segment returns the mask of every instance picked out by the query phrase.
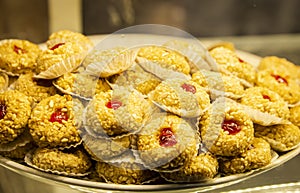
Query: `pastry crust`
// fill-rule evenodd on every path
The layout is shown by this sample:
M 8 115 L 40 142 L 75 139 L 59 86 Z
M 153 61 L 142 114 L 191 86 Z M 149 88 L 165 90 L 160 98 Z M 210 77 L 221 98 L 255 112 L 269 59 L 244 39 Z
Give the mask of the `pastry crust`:
M 86 129 L 92 132 L 96 135 L 105 136 L 116 136 L 125 134 L 130 133 L 135 133 L 139 131 L 147 120 L 150 118 L 152 111 L 152 107 L 150 101 L 144 99 L 142 95 L 136 91 L 130 91 L 125 88 L 120 89 L 107 91 L 108 92 L 102 92 L 96 95 L 90 102 L 86 108 L 85 117 L 85 125 Z
M 153 62 L 162 67 L 179 72 L 181 72 L 185 74 L 189 74 L 190 72 L 190 67 L 189 62 L 186 57 L 178 53 L 177 52 L 164 47 L 154 46 L 146 46 L 148 47 L 143 47 L 139 49 L 138 56 L 146 59 Z
M 222 47 L 217 47 L 211 50 L 210 51 L 211 56 L 214 58 L 218 65 L 221 69 L 221 73 L 223 69 L 227 71 L 233 75 L 245 80 L 251 84 L 254 84 L 256 79 L 256 72 L 254 67 L 250 64 L 240 59 L 235 52 L 228 48 L 224 47 L 220 46 Z
M 55 95 L 57 92 L 56 88 L 52 85 L 52 80 L 48 80 L 34 79 L 32 73 L 28 73 L 26 74 L 20 75 L 18 79 L 14 82 L 13 87 L 14 89 L 19 91 L 23 93 L 29 97 L 32 101 L 32 102 L 37 103 L 46 98 Z
M 82 115 L 82 108 L 80 102 L 74 101 L 70 95 L 54 95 L 43 100 L 35 106 L 32 112 L 28 125 L 30 129 L 30 132 L 34 140 L 39 146 L 44 147 L 69 147 L 67 146 L 78 144 L 81 140 L 78 130 L 80 124 L 80 117 L 76 117 Z M 57 115 L 57 118 L 52 116 Z M 59 120 L 60 117 L 63 120 Z
M 197 154 L 198 147 L 199 141 L 199 137 L 197 133 L 185 120 L 178 117 L 174 115 L 164 115 L 162 114 L 148 123 L 142 130 L 138 135 L 137 144 L 138 151 L 139 155 L 143 162 L 146 167 L 159 171 L 173 171 L 182 167 L 193 157 Z
M 171 79 L 164 81 L 157 86 L 150 94 L 149 92 L 149 98 L 153 101 L 160 107 L 167 111 L 175 114 L 179 116 L 188 117 L 197 117 L 210 105 L 210 100 L 209 96 L 204 88 L 192 81 L 188 81 L 180 79 Z
M 238 156 L 232 158 L 228 158 L 224 157 L 220 158 L 220 171 L 225 174 L 232 174 L 241 173 L 255 169 L 260 168 L 267 165 L 271 162 L 272 157 L 271 152 L 271 148 L 268 142 L 261 138 L 254 138 L 254 139 L 249 149 L 245 152 Z
M 88 156 L 81 149 L 77 149 L 70 151 L 65 151 L 57 149 L 45 148 L 39 148 L 34 151 L 34 152 L 32 156 L 32 163 L 41 170 L 53 172 L 55 171 L 72 174 L 82 174 L 87 172 L 88 170 L 92 165 L 90 160 Z
M 0 121 L 0 143 L 7 143 L 12 141 L 15 139 L 24 131 L 28 121 L 31 111 L 31 104 L 27 96 L 18 91 L 14 91 L 10 90 L 2 93 L 0 93 L 1 118 Z
M 253 87 L 245 90 L 245 94 L 241 99 L 241 104 L 247 105 L 248 106 L 254 109 L 256 109 L 262 112 L 268 113 L 284 119 L 288 120 L 290 116 L 290 112 L 288 106 L 288 105 L 276 92 L 272 91 L 265 87 Z
M 254 136 L 254 132 L 253 123 L 248 115 L 236 104 L 232 102 L 225 100 L 226 101 L 217 102 L 213 103 L 211 107 L 204 114 L 201 118 L 199 124 L 200 132 L 202 141 L 207 149 L 214 154 L 220 156 L 236 156 L 240 154 L 245 152 L 252 142 Z M 236 129 L 236 131 L 231 131 L 235 133 L 230 133 L 230 130 L 233 130 Z
M 26 40 L 10 39 L 8 40 L 4 40 L 0 41 L 0 68 L 6 72 L 13 75 L 18 75 L 30 72 L 34 72 L 37 67 L 37 65 L 36 60 L 41 52 L 41 50 L 38 45 Z
M 297 81 L 291 78 L 287 72 L 285 71 L 279 71 L 272 69 L 268 69 L 260 71 L 257 74 L 257 80 L 256 84 L 259 86 L 268 88 L 273 91 L 279 94 L 284 100 L 290 104 L 294 104 L 300 101 L 300 87 Z

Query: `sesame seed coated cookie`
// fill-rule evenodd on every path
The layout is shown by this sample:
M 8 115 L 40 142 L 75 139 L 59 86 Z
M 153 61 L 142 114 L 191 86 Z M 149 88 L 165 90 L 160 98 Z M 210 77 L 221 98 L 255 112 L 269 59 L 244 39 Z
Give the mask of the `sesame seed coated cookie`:
M 85 119 L 85 126 L 87 130 L 91 132 L 95 135 L 106 136 L 115 136 L 130 133 L 135 133 L 140 130 L 143 125 L 149 118 L 152 112 L 152 107 L 151 102 L 145 99 L 141 94 L 136 91 L 130 91 L 126 89 L 122 88 L 121 89 L 117 89 L 99 93 L 100 94 L 95 95 L 86 108 Z
M 160 173 L 165 180 L 172 182 L 200 182 L 208 179 L 212 179 L 218 172 L 218 168 L 219 166 L 218 161 L 216 157 L 210 153 L 202 153 L 194 157 L 189 161 L 187 163 L 184 167 L 177 171 L 173 172 L 160 172 Z
M 221 100 L 217 102 L 214 102 L 210 108 L 204 114 L 201 118 L 199 124 L 200 132 L 202 141 L 207 149 L 211 152 L 216 155 L 225 156 L 236 156 L 240 154 L 245 152 L 250 145 L 254 137 L 254 132 L 253 123 L 248 115 L 236 104 L 232 102 L 225 100 Z
M 294 104 L 298 102 L 300 99 L 300 87 L 297 81 L 291 78 L 287 72 L 285 71 L 279 71 L 272 69 L 267 69 L 265 70 L 259 71 L 257 74 L 257 80 L 256 84 L 262 87 L 266 87 L 273 91 L 278 93 L 282 98 L 290 104 Z
M 119 184 L 142 184 L 148 181 L 150 181 L 155 177 L 158 175 L 155 172 L 148 170 L 140 164 L 134 163 L 127 163 L 125 162 L 112 164 L 110 163 L 101 162 L 97 162 L 96 166 L 96 170 L 100 177 L 103 177 L 107 182 Z
M 46 147 L 69 147 L 67 146 L 78 144 L 81 140 L 78 130 L 78 128 L 80 125 L 80 117 L 82 114 L 83 107 L 79 101 L 74 101 L 70 95 L 54 95 L 46 98 L 36 105 L 32 111 L 28 125 L 30 129 L 30 132 L 34 140 L 39 146 Z
M 254 84 L 256 79 L 256 72 L 253 66 L 239 58 L 235 52 L 227 48 L 223 47 L 217 47 L 209 51 L 211 55 L 214 59 L 215 59 L 218 65 L 222 68 L 230 72 L 231 74 L 236 76 L 249 82 L 249 83 Z
M 68 150 L 69 151 L 50 148 L 38 148 L 33 152 L 32 159 L 32 164 L 40 169 L 44 171 L 55 172 L 60 172 L 70 174 L 82 174 L 86 173 L 91 166 L 92 166 L 91 161 L 84 151 L 80 149 Z
M 138 135 L 137 144 L 138 151 L 139 155 L 146 167 L 160 171 L 170 171 L 178 169 L 184 166 L 187 162 L 189 160 L 197 154 L 198 147 L 197 146 L 199 143 L 199 137 L 197 133 L 185 120 L 178 117 L 174 115 L 163 115 L 156 117 L 146 125 L 141 131 Z
M 245 152 L 238 156 L 234 157 L 225 157 L 219 158 L 220 166 L 220 171 L 225 174 L 230 174 L 241 173 L 255 169 L 265 166 L 271 162 L 272 157 L 271 152 L 271 148 L 268 142 L 261 138 L 254 138 L 251 145 L 246 152 Z
M 0 41 L 0 69 L 4 70 L 4 71 L 13 75 L 19 75 L 25 73 L 31 72 L 33 71 L 34 72 L 37 66 L 36 61 L 38 57 L 41 52 L 41 50 L 38 45 L 35 44 L 26 40 L 23 40 L 11 39 L 9 40 L 4 40 Z
M 169 112 L 171 112 L 180 116 L 187 117 L 196 117 L 200 115 L 204 109 L 206 109 L 210 103 L 210 99 L 209 96 L 204 88 L 200 86 L 196 83 L 192 81 L 188 81 L 180 79 L 170 79 L 160 83 L 150 94 L 149 92 L 149 98 L 153 101 L 160 107 Z
M 260 71 L 268 69 L 272 69 L 276 71 L 284 71 L 288 73 L 291 78 L 295 79 L 299 79 L 300 77 L 300 68 L 293 63 L 284 58 L 282 58 L 275 56 L 268 56 L 263 58 L 262 58 L 259 64 L 258 69 Z
M 300 131 L 299 127 L 298 127 L 293 124 L 281 124 L 283 125 L 265 126 L 255 125 L 255 135 L 256 137 L 260 137 L 266 140 L 271 146 L 274 150 L 283 152 L 286 151 L 290 150 L 294 148 L 298 145 L 300 144 Z
M 260 110 L 260 111 L 268 113 L 284 119 L 289 119 L 290 115 L 290 111 L 289 110 L 288 105 L 276 92 L 272 91 L 265 87 L 253 87 L 245 90 L 245 94 L 241 99 L 241 104 L 243 104 L 249 106 L 254 109 Z
M 18 91 L 9 90 L 2 93 L 0 93 L 0 143 L 7 143 L 12 141 L 16 138 L 25 130 L 25 126 L 27 125 L 28 121 L 31 111 L 31 104 L 27 96 L 22 93 Z
M 15 90 L 17 90 L 23 93 L 29 97 L 34 103 L 38 103 L 39 102 L 43 99 L 56 94 L 57 92 L 56 88 L 53 85 L 51 80 L 37 79 L 33 78 L 33 74 L 31 73 L 26 73 L 28 74 L 23 74 L 19 76 L 19 78 L 15 81 L 13 86 Z

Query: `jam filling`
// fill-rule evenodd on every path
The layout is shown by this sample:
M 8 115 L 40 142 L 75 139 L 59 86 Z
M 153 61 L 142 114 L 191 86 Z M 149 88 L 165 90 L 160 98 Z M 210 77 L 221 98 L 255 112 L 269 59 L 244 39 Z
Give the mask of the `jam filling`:
M 13 47 L 14 52 L 18 54 L 22 54 L 26 53 L 26 50 L 23 49 L 15 45 L 14 44 L 14 49 Z
M 288 85 L 288 81 L 284 78 L 278 75 L 273 75 L 272 73 L 272 77 L 274 77 L 278 83 L 284 83 L 282 84 Z
M 106 107 L 111 109 L 115 110 L 122 106 L 122 102 L 115 100 L 111 101 L 110 101 L 106 103 Z
M 50 48 L 50 50 L 54 50 L 65 44 L 66 43 L 59 43 Z
M 232 120 L 224 120 L 224 122 L 222 124 L 222 128 L 223 130 L 228 132 L 230 135 L 234 135 L 240 132 L 241 131 L 241 127 L 240 126 L 236 121 Z
M 49 121 L 52 122 L 57 122 L 62 123 L 63 120 L 67 121 L 69 117 L 68 116 L 67 112 L 63 112 L 61 109 L 57 109 L 54 113 L 52 113 L 50 118 Z
M 238 58 L 238 59 L 240 63 L 244 63 L 245 61 L 240 58 Z
M 268 100 L 271 101 L 271 98 L 267 95 L 263 95 L 263 98 Z
M 0 120 L 3 119 L 6 114 L 7 110 L 7 106 L 3 103 L 0 103 Z
M 165 147 L 170 147 L 176 144 L 177 142 L 176 138 L 171 128 L 163 128 L 160 133 L 159 139 L 160 141 L 160 146 Z
M 190 92 L 194 94 L 196 93 L 196 89 L 195 86 L 189 84 L 183 83 L 185 84 L 181 85 L 181 88 L 185 90 L 186 92 Z

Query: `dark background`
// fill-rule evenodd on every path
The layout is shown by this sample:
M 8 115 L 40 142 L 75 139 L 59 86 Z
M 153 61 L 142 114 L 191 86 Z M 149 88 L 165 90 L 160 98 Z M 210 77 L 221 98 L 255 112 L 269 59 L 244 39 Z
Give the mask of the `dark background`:
M 128 26 L 139 24 L 163 24 L 177 27 L 188 32 L 197 37 L 232 36 L 269 34 L 294 33 L 300 33 L 300 13 L 299 9 L 300 5 L 300 0 L 194 0 L 82 0 L 82 32 L 87 35 L 96 34 L 110 33 Z M 45 41 L 49 34 L 48 7 L 47 0 L 0 0 L 0 39 L 9 38 L 17 38 L 30 40 L 37 43 Z M 61 0 L 61 4 L 65 1 Z

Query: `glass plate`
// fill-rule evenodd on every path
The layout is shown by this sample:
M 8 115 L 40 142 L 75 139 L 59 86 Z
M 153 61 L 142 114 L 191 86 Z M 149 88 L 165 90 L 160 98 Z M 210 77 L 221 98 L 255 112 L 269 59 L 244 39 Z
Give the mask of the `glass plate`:
M 0 157 L 0 165 L 25 177 L 31 178 L 36 180 L 42 182 L 52 185 L 58 183 L 62 185 L 71 187 L 71 188 L 86 192 L 99 192 L 108 191 L 112 192 L 127 191 L 141 192 L 148 191 L 153 191 L 164 192 L 169 191 L 173 192 L 180 191 L 180 192 L 185 191 L 189 192 L 194 191 L 203 191 L 215 189 L 226 186 L 234 184 L 268 171 L 281 165 L 296 156 L 300 153 L 300 146 L 292 150 L 281 155 L 270 164 L 268 166 L 245 173 L 227 176 L 225 177 L 219 177 L 209 180 L 198 183 L 171 184 L 137 185 L 130 185 L 112 184 L 101 182 L 96 182 L 84 180 L 61 176 L 56 175 L 43 172 L 37 170 L 22 164 L 16 162 L 4 157 Z

